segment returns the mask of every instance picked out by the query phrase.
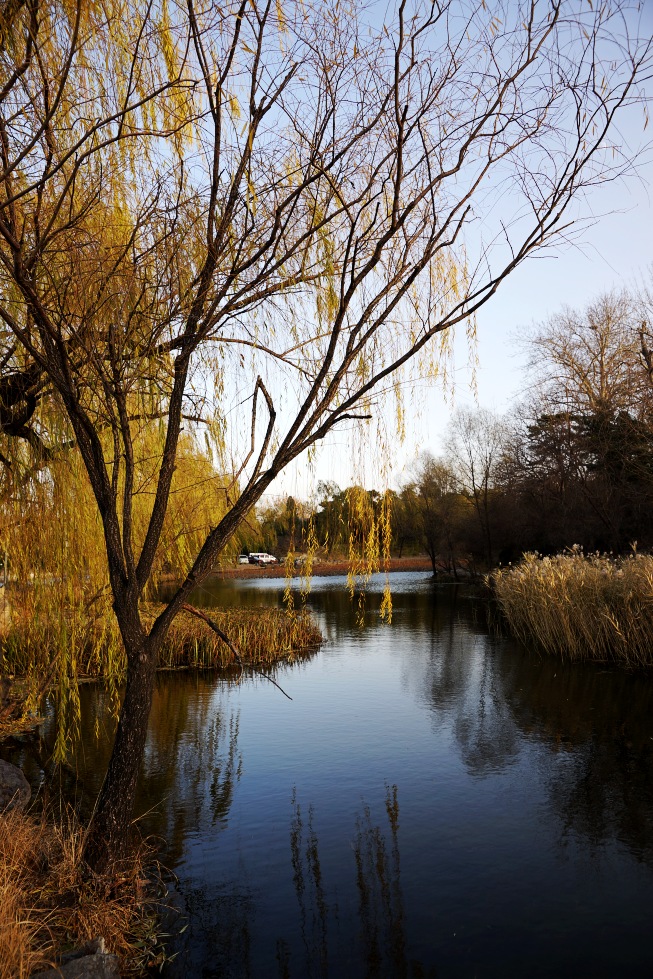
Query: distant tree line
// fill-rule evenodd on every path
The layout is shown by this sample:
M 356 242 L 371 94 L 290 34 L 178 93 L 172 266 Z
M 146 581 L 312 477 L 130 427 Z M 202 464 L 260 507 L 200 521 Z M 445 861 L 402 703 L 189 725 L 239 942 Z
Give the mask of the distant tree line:
M 526 341 L 529 353 L 528 394 L 507 419 L 484 409 L 458 409 L 451 418 L 442 457 L 422 453 L 400 491 L 390 493 L 393 555 L 429 554 L 434 570 L 456 574 L 461 566 L 484 568 L 514 560 L 525 551 L 555 552 L 575 544 L 591 550 L 622 552 L 653 547 L 653 302 L 650 293 L 636 297 L 626 292 L 612 292 L 597 299 L 581 312 L 566 309 L 532 330 Z M 310 525 L 326 557 L 345 556 L 362 497 L 371 520 L 382 504 L 383 495 L 354 486 L 343 490 L 334 483 L 319 483 L 316 503 L 312 508 L 288 498 L 258 514 L 266 547 L 301 549 Z
M 653 543 L 653 345 L 650 293 L 635 297 L 626 292 L 613 292 L 597 299 L 581 312 L 565 309 L 532 331 L 527 339 L 529 358 L 529 392 L 510 418 L 501 419 L 486 410 L 458 410 L 451 420 L 443 459 L 422 456 L 415 469 L 415 477 L 398 496 L 397 531 L 410 547 L 419 542 L 446 565 L 464 556 L 487 567 L 515 559 L 528 550 L 552 552 L 577 544 L 589 550 L 622 552 L 632 547 L 649 548 Z

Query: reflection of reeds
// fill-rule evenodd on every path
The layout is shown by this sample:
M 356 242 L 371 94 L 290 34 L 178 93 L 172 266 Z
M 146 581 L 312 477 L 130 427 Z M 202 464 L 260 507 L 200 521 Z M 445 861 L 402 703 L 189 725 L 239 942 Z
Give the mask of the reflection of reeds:
M 400 859 L 398 839 L 399 811 L 396 785 L 386 786 L 386 810 L 392 843 L 389 855 L 386 838 L 380 827 L 373 824 L 369 807 L 365 806 L 362 815 L 357 821 L 357 835 L 354 847 L 359 897 L 359 911 L 362 927 L 362 934 L 370 976 L 389 974 L 399 978 L 408 975 L 405 944 L 403 902 L 400 881 Z
M 399 824 L 399 805 L 396 785 L 386 785 L 385 810 L 389 832 L 373 822 L 370 808 L 364 805 L 362 814 L 356 819 L 356 836 L 353 844 L 360 925 L 361 950 L 368 978 L 390 976 L 394 979 L 404 979 L 408 976 L 432 976 L 417 960 L 408 958 L 406 942 L 403 898 L 400 879 Z M 293 813 L 290 838 L 293 879 L 300 912 L 300 926 L 306 954 L 304 976 L 329 975 L 329 951 L 332 965 L 338 953 L 332 937 L 328 942 L 327 924 L 338 912 L 327 903 L 318 849 L 318 838 L 313 824 L 314 814 L 310 806 L 307 827 L 303 822 L 301 809 L 294 790 L 292 799 Z M 290 976 L 288 943 L 280 941 L 277 945 L 277 958 L 282 979 Z M 346 952 L 346 961 L 351 962 L 351 947 Z
M 527 554 L 517 566 L 495 572 L 492 581 L 497 599 L 513 633 L 524 642 L 534 642 L 542 651 L 575 660 L 616 661 L 631 667 L 653 666 L 653 556 L 635 556 L 619 558 L 596 554 L 586 556 L 577 548 L 568 554 L 541 558 L 535 554 Z
M 140 975 L 157 950 L 155 930 L 158 921 L 154 901 L 147 897 L 152 888 L 144 875 L 143 863 L 148 851 L 137 852 L 108 878 L 90 874 L 81 859 L 83 832 L 73 819 L 54 824 L 13 811 L 0 817 L 0 979 L 22 979 L 38 968 L 45 968 L 59 952 L 80 947 L 99 936 L 103 937 L 107 951 L 120 955 L 122 975 Z
M 306 839 L 304 839 L 304 827 L 300 805 L 293 788 L 292 800 L 293 814 L 290 837 L 293 880 L 300 910 L 300 926 L 307 957 L 306 961 L 307 975 L 313 975 L 314 971 L 321 976 L 328 975 L 328 959 L 327 922 L 329 910 L 325 898 L 317 837 L 313 823 L 314 815 L 313 806 L 309 807 Z M 283 960 L 279 959 L 280 967 L 284 967 Z M 278 951 L 284 947 L 279 945 Z
M 233 798 L 234 787 L 240 780 L 242 772 L 242 757 L 238 748 L 239 726 L 239 717 L 231 716 L 229 726 L 229 745 L 226 757 L 214 762 L 209 790 L 211 800 L 212 822 L 226 825 L 228 815 Z

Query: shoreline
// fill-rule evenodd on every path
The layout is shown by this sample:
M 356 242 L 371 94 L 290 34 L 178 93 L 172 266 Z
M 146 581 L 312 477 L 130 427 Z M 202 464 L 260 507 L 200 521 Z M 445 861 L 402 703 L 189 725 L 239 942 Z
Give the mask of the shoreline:
M 211 573 L 210 578 L 220 579 L 276 578 L 285 577 L 285 569 L 284 562 L 271 566 L 249 565 L 239 565 L 235 567 L 219 568 Z M 379 571 L 399 572 L 432 571 L 431 561 L 427 556 L 426 557 L 391 558 L 386 567 L 382 567 Z M 350 569 L 350 563 L 347 559 L 342 561 L 324 561 L 314 564 L 311 577 L 315 578 L 347 575 Z M 293 569 L 292 578 L 301 578 L 301 569 Z

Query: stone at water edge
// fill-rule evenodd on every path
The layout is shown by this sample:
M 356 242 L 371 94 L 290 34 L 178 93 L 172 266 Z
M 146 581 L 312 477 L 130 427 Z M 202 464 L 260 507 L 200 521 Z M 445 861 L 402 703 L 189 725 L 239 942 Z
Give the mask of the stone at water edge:
M 119 960 L 117 956 L 105 952 L 104 938 L 99 938 L 87 943 L 81 950 L 63 956 L 64 961 L 56 967 L 34 974 L 31 979 L 120 979 Z
M 22 770 L 13 764 L 0 759 L 0 813 L 15 809 L 23 809 L 27 804 L 31 796 L 31 788 Z
M 117 955 L 103 953 L 98 953 L 78 958 L 56 968 L 34 974 L 31 979 L 120 979 L 119 962 Z

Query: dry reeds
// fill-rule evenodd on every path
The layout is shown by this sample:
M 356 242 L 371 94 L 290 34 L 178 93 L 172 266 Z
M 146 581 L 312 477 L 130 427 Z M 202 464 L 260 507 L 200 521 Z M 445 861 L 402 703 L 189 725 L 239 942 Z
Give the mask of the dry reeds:
M 115 633 L 115 622 L 97 621 L 98 636 L 90 626 L 86 642 L 78 642 L 72 655 L 66 636 L 46 627 L 39 631 L 39 642 L 35 643 L 36 633 L 27 616 L 14 614 L 12 627 L 8 634 L 0 637 L 0 683 L 4 677 L 21 678 L 19 697 L 17 684 L 13 682 L 11 699 L 6 698 L 0 685 L 0 739 L 10 733 L 15 733 L 22 724 L 32 725 L 44 693 L 54 689 L 58 699 L 58 729 L 54 755 L 57 760 L 65 758 L 68 736 L 78 726 L 80 706 L 78 684 L 80 678 L 100 679 L 105 682 L 115 709 L 119 708 L 119 687 L 125 678 L 126 662 L 123 647 Z M 289 613 L 281 609 L 270 608 L 211 610 L 210 618 L 224 635 L 221 639 L 210 626 L 188 612 L 181 612 L 173 623 L 160 655 L 159 669 L 209 668 L 226 669 L 245 666 L 259 669 L 313 651 L 322 641 L 321 633 L 308 613 L 304 611 Z M 144 620 L 152 622 L 164 605 L 149 604 L 142 609 Z M 111 651 L 104 651 L 104 643 L 111 643 Z M 59 669 L 65 656 L 66 670 Z
M 144 846 L 113 870 L 110 877 L 92 874 L 82 860 L 83 831 L 72 816 L 57 824 L 29 816 L 15 810 L 0 816 L 0 979 L 22 979 L 37 969 L 49 967 L 64 952 L 84 946 L 93 940 L 103 937 L 106 951 L 119 955 L 122 975 L 140 975 L 156 954 L 158 917 L 152 885 L 144 872 L 144 863 L 152 855 Z
M 243 662 L 249 665 L 271 665 L 301 651 L 313 648 L 322 641 L 321 633 L 309 615 L 303 612 L 290 615 L 281 609 L 268 608 L 252 609 L 235 608 L 210 611 L 211 617 L 239 651 Z M 160 656 L 160 668 L 196 667 L 201 668 L 227 668 L 238 665 L 228 646 L 205 624 L 185 611 L 174 620 Z M 75 664 L 77 677 L 105 678 L 107 668 L 111 668 L 114 681 L 119 682 L 124 675 L 125 666 L 123 650 L 110 657 L 98 655 L 98 648 L 110 630 L 103 622 L 97 625 L 101 635 L 94 635 L 77 650 Z M 26 645 L 32 644 L 34 637 L 23 632 L 20 618 L 16 617 L 10 633 L 0 640 L 5 671 L 16 676 L 27 676 L 30 672 L 29 657 L 25 651 Z M 61 637 L 44 629 L 39 636 L 39 651 L 42 677 L 53 671 L 49 667 L 60 655 Z M 152 620 L 163 607 L 151 604 L 144 609 L 144 619 Z M 113 634 L 106 641 L 115 642 Z
M 210 610 L 210 617 L 239 651 L 243 664 L 257 666 L 268 666 L 301 652 L 313 649 L 322 641 L 322 635 L 308 613 L 287 614 L 284 610 L 270 608 L 250 609 L 235 608 L 231 609 Z M 239 665 L 230 648 L 203 622 L 187 612 L 181 612 L 174 621 L 160 656 L 160 668 L 194 667 L 199 668 L 215 667 L 228 668 Z
M 632 668 L 653 667 L 653 556 L 633 555 L 627 559 L 598 554 L 585 555 L 575 546 L 568 553 L 551 557 L 527 554 L 518 565 L 497 571 L 490 577 L 494 593 L 513 633 L 525 643 L 535 643 L 542 651 L 573 660 L 615 661 Z

